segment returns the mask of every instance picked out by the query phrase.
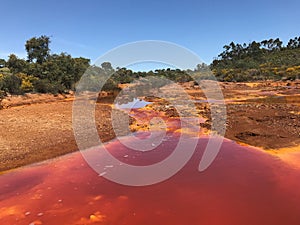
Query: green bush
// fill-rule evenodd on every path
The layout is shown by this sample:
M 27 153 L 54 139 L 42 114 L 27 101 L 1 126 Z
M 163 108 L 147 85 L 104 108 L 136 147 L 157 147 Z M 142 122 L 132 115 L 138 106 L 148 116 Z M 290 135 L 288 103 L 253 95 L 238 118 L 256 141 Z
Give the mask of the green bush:
M 13 75 L 4 75 L 1 80 L 1 82 L 0 89 L 1 87 L 2 91 L 7 92 L 11 94 L 22 94 L 21 88 L 20 88 L 22 83 L 22 79 L 17 76 Z
M 40 93 L 51 93 L 53 94 L 64 93 L 65 89 L 65 88 L 62 84 L 56 83 L 52 83 L 49 81 L 45 79 L 41 79 L 43 80 L 38 80 L 34 81 L 33 87 L 34 85 L 34 91 Z

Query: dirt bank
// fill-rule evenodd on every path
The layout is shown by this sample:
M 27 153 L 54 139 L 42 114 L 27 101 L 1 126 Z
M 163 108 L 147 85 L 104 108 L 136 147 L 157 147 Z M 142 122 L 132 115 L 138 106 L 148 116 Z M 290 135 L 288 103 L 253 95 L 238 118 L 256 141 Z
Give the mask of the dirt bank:
M 72 110 L 73 98 L 68 97 L 64 99 L 60 96 L 58 101 L 57 97 L 45 95 L 43 96 L 38 96 L 38 101 L 34 96 L 26 97 L 27 100 L 24 106 L 14 98 L 10 101 L 19 106 L 10 105 L 7 109 L 0 110 L 0 156 L 1 162 L 0 167 L 0 171 L 6 170 L 51 158 L 78 150 L 75 140 L 72 127 Z M 102 141 L 107 141 L 113 139 L 115 135 L 112 128 L 111 121 L 111 113 L 112 109 L 109 104 L 97 104 L 95 116 L 96 116 L 96 123 L 99 135 Z M 41 98 L 46 99 L 46 103 L 40 103 Z M 121 117 L 124 113 L 120 111 L 117 112 Z
M 300 81 L 292 82 L 267 82 L 245 83 L 220 83 L 226 103 L 227 113 L 227 128 L 225 137 L 240 142 L 265 149 L 277 149 L 289 147 L 294 147 L 300 145 Z M 210 128 L 210 121 L 209 117 L 210 111 L 208 104 L 197 104 L 198 108 L 202 111 L 202 115 L 208 117 L 207 123 L 204 123 L 206 127 Z M 203 93 L 190 88 L 191 95 L 195 97 L 195 99 L 203 97 Z
M 28 95 L 8 98 L 3 101 L 4 109 L 0 111 L 0 171 L 6 170 L 51 158 L 77 150 L 72 128 L 72 111 L 73 95 L 54 96 L 50 95 Z M 233 140 L 266 149 L 276 149 L 299 146 L 300 142 L 300 82 L 261 82 L 259 83 L 220 83 L 227 105 L 227 125 L 226 137 Z M 99 136 L 105 142 L 115 137 L 111 122 L 111 99 L 98 102 L 96 109 L 96 120 Z M 204 103 L 196 103 L 199 115 L 207 119 L 201 126 L 205 129 L 209 129 L 211 124 L 209 104 Z M 205 94 L 191 83 L 182 85 L 193 100 L 204 100 Z M 178 115 L 172 107 L 164 107 L 165 102 L 156 101 L 156 105 L 153 109 L 165 112 L 170 118 Z M 134 129 L 147 129 L 146 125 L 138 124 Z M 125 112 L 118 111 L 121 120 Z

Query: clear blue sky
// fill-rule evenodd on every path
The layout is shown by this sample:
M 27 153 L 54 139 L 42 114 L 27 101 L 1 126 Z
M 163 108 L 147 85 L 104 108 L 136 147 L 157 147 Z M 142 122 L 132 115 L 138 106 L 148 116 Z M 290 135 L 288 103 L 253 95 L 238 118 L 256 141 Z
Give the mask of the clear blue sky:
M 182 1 L 158 0 L 105 1 L 97 0 L 70 1 L 64 0 L 55 1 L 31 0 L 24 1 L 2 0 L 0 8 L 1 12 L 0 57 L 5 58 L 12 52 L 22 58 L 26 57 L 24 46 L 26 40 L 34 36 L 46 35 L 51 36 L 51 46 L 52 53 L 66 52 L 75 57 L 84 56 L 94 60 L 109 50 L 125 43 L 142 40 L 160 40 L 172 42 L 183 46 L 193 51 L 208 64 L 222 51 L 222 47 L 232 41 L 241 43 L 278 37 L 286 43 L 289 39 L 300 35 L 300 0 L 287 0 L 283 1 L 273 0 L 264 1 L 254 0 L 250 1 L 232 0 L 214 1 L 216 0 L 196 1 L 186 0 Z

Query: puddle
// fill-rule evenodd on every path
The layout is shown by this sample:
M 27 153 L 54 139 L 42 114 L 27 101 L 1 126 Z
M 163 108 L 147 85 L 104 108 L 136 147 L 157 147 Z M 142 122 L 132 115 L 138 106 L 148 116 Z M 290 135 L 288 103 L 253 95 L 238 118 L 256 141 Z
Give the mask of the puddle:
M 114 104 L 117 109 L 128 110 L 133 109 L 137 109 L 142 108 L 148 105 L 149 104 L 151 104 L 151 102 L 148 102 L 141 99 L 135 98 L 134 99 L 129 101 L 123 100 L 124 103 L 116 103 Z

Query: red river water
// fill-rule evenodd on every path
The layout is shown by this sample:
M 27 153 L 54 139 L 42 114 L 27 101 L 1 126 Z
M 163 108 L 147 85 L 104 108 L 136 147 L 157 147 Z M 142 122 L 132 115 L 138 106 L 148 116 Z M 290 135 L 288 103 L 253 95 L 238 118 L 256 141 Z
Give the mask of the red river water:
M 196 150 L 189 162 L 174 176 L 163 182 L 149 186 L 137 187 L 125 186 L 110 181 L 100 176 L 88 165 L 79 152 L 25 167 L 0 175 L 0 225 L 9 225 L 68 224 L 143 225 L 276 225 L 300 225 L 300 167 L 295 163 L 289 163 L 255 148 L 242 146 L 230 140 L 225 140 L 218 155 L 210 167 L 202 172 L 198 172 L 198 166 L 209 137 L 199 137 Z M 106 143 L 107 149 L 117 158 L 125 162 L 138 165 L 149 164 L 162 159 L 168 155 L 178 139 L 179 133 L 171 132 L 162 147 L 158 146 L 154 151 L 140 153 L 126 148 L 117 140 Z M 293 156 L 299 163 L 299 153 Z

